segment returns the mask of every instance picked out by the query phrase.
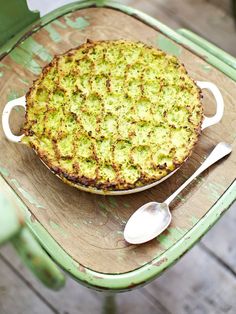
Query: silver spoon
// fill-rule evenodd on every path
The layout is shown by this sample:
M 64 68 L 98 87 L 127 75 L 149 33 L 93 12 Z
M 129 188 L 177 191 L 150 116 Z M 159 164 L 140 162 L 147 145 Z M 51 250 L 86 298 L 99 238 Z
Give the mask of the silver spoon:
M 232 149 L 230 145 L 224 142 L 219 142 L 207 158 L 191 177 L 182 185 L 168 198 L 162 203 L 154 202 L 150 202 L 140 207 L 129 219 L 125 227 L 124 232 L 124 237 L 126 241 L 132 244 L 139 244 L 144 243 L 156 237 L 164 231 L 169 225 L 171 221 L 172 217 L 169 209 L 169 205 L 184 188 L 206 169 L 225 156 L 231 153 Z

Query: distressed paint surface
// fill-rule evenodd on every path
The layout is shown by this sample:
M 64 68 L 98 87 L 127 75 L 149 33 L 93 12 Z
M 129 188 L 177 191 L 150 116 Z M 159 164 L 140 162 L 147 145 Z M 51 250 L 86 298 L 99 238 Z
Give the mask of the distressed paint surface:
M 67 26 L 65 24 L 58 20 L 54 20 L 53 22 L 52 20 L 52 25 L 55 25 L 63 29 L 66 29 Z
M 43 208 L 45 207 L 40 204 L 38 202 L 31 194 L 20 186 L 19 182 L 15 179 L 10 179 L 11 183 L 13 183 L 16 187 L 26 200 L 38 208 Z
M 182 50 L 180 46 L 178 46 L 172 41 L 166 37 L 162 35 L 158 35 L 157 42 L 157 44 L 158 48 L 159 48 L 167 53 L 177 56 L 177 57 L 180 56 Z
M 186 234 L 188 230 L 183 228 L 173 228 L 171 227 L 167 229 L 168 230 L 156 238 L 159 243 L 160 243 L 163 248 L 167 249 L 173 245 L 181 237 Z
M 22 83 L 28 87 L 29 85 L 29 80 L 28 80 L 25 78 L 18 77 L 18 80 Z
M 53 41 L 57 43 L 61 41 L 61 35 L 55 30 L 51 24 L 49 24 L 45 26 L 44 29 L 48 32 L 50 37 Z
M 222 194 L 222 191 L 224 191 L 224 189 L 223 185 L 222 185 L 218 183 L 208 182 L 206 186 L 205 184 L 205 190 L 206 188 L 209 193 L 208 194 L 208 198 L 213 201 L 214 201 L 214 202 L 218 200 Z
M 6 167 L 0 166 L 0 174 L 7 177 L 8 175 L 9 177 L 9 173 L 8 169 L 4 168 Z
M 0 68 L 4 68 L 9 69 L 11 68 L 9 66 L 2 63 L 0 63 Z
M 71 27 L 79 30 L 84 30 L 90 23 L 87 21 L 88 20 L 82 17 L 80 17 L 73 19 L 71 18 L 71 14 L 68 14 L 64 16 L 65 20 L 67 25 Z
M 9 55 L 10 57 L 13 61 L 27 69 L 31 72 L 36 75 L 39 75 L 41 72 L 41 68 L 39 64 L 34 60 L 32 59 L 32 55 L 29 53 L 18 47 L 17 46 Z
M 48 62 L 50 62 L 52 58 L 52 56 L 46 48 L 31 37 L 28 37 L 20 46 L 20 48 L 26 51 L 31 57 L 32 59 L 33 55 L 34 55 L 38 57 L 43 61 Z
M 55 230 L 56 230 L 65 238 L 69 237 L 68 236 L 68 235 L 64 229 L 58 224 L 51 220 L 50 219 L 49 223 L 51 227 Z
M 20 97 L 25 94 L 26 90 L 22 89 L 20 90 L 10 90 L 10 91 L 7 96 L 7 100 L 10 101 Z M 17 109 L 17 107 L 14 108 Z
M 209 64 L 204 64 L 202 67 L 204 71 L 208 73 L 212 70 L 212 66 L 208 65 Z

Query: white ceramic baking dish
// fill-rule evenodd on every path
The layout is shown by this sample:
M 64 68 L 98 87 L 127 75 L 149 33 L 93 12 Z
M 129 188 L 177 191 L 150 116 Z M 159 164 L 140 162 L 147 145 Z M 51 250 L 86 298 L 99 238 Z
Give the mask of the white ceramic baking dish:
M 202 126 L 202 130 L 213 125 L 218 123 L 222 119 L 224 110 L 224 103 L 222 95 L 220 91 L 216 85 L 210 82 L 196 81 L 197 85 L 202 89 L 208 89 L 213 95 L 215 99 L 216 103 L 216 111 L 215 115 L 211 117 L 207 117 L 204 115 Z M 12 109 L 17 106 L 22 106 L 26 111 L 26 102 L 25 95 L 21 97 L 11 101 L 6 104 L 3 110 L 2 117 L 2 122 L 3 130 L 7 139 L 12 142 L 21 143 L 21 140 L 24 135 L 14 135 L 11 130 L 9 124 L 9 119 Z M 164 177 L 160 180 L 144 186 L 131 189 L 127 190 L 119 190 L 113 191 L 101 190 L 91 187 L 87 187 L 80 184 L 75 184 L 66 180 L 65 181 L 69 184 L 81 190 L 97 194 L 108 195 L 122 195 L 134 193 L 143 191 L 152 187 L 162 182 L 168 178 L 176 172 L 180 168 L 178 168 L 173 171 Z M 52 171 L 45 163 L 41 160 L 50 171 Z M 58 177 L 64 181 L 60 176 L 56 174 Z

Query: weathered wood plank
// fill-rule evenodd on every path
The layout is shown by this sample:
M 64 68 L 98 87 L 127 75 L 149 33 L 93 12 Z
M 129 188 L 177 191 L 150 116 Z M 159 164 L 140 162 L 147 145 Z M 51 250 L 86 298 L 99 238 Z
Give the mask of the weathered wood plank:
M 50 314 L 57 312 L 49 307 L 21 280 L 17 276 L 12 270 L 0 257 L 0 310 L 0 314 L 20 314 L 25 313 L 36 314 Z
M 104 301 L 105 297 L 103 293 L 99 292 L 96 292 L 81 285 L 67 276 L 66 286 L 60 291 L 56 292 L 46 289 L 28 270 L 21 262 L 16 253 L 11 246 L 6 246 L 1 248 L 0 253 L 8 262 L 16 270 L 24 277 L 25 281 L 30 283 L 30 286 L 60 313 L 76 314 L 78 313 L 83 314 L 94 314 L 101 313 L 104 306 Z M 127 293 L 120 294 L 116 296 L 116 301 L 118 309 L 118 313 L 134 314 L 167 314 L 169 313 L 159 301 L 147 296 L 143 288 Z M 7 280 L 8 274 L 5 274 L 5 280 Z M 9 287 L 10 292 L 14 290 Z M 27 311 L 24 314 L 32 313 Z
M 171 15 L 167 13 L 165 9 L 164 9 L 156 3 L 156 0 L 151 0 L 147 1 L 143 0 L 123 0 L 121 2 L 141 11 L 147 13 L 147 14 L 156 18 L 161 22 L 162 22 L 170 27 L 174 29 L 177 29 L 184 26 L 183 25 L 180 21 L 176 20 L 178 19 L 174 19 Z
M 82 286 L 72 279 L 67 278 L 65 287 L 61 290 L 56 292 L 45 288 L 29 271 L 22 263 L 20 259 L 14 250 L 11 246 L 6 246 L 1 248 L 0 252 L 12 267 L 18 271 L 33 288 L 49 302 L 52 306 L 56 308 L 58 312 L 63 313 L 67 313 L 71 314 L 78 313 L 82 314 L 89 313 L 96 313 L 101 307 L 101 301 L 97 299 L 94 295 L 96 293 Z M 12 284 L 12 289 L 14 289 L 14 284 Z M 7 273 L 5 277 L 7 281 Z M 30 313 L 29 311 L 24 313 Z
M 236 224 L 236 202 L 227 213 L 221 219 L 205 237 L 201 241 L 207 248 L 209 250 L 231 268 L 234 273 L 236 273 L 236 234 L 235 230 Z
M 137 1 L 135 0 L 129 4 L 133 7 L 140 9 L 154 17 L 158 18 L 172 28 L 183 27 L 189 29 L 206 38 L 234 56 L 236 55 L 236 38 L 233 17 L 226 13 L 221 6 L 216 5 L 204 0 L 177 0 L 179 1 L 165 0 Z M 225 1 L 221 1 L 222 4 Z
M 226 313 L 234 314 L 236 311 L 236 301 L 235 297 L 236 283 L 236 278 L 216 261 L 212 258 L 199 246 L 195 246 L 192 250 L 185 255 L 179 262 L 151 284 L 145 287 L 150 294 L 164 305 L 171 313 L 180 314 L 219 314 Z

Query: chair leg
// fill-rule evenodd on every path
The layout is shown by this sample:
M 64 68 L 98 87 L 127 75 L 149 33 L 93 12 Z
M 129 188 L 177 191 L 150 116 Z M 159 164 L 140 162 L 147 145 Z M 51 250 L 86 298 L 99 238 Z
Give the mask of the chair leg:
M 103 305 L 102 310 L 102 314 L 115 314 L 117 313 L 116 308 L 115 294 L 114 293 L 112 294 L 108 294 L 106 293 L 104 297 Z

